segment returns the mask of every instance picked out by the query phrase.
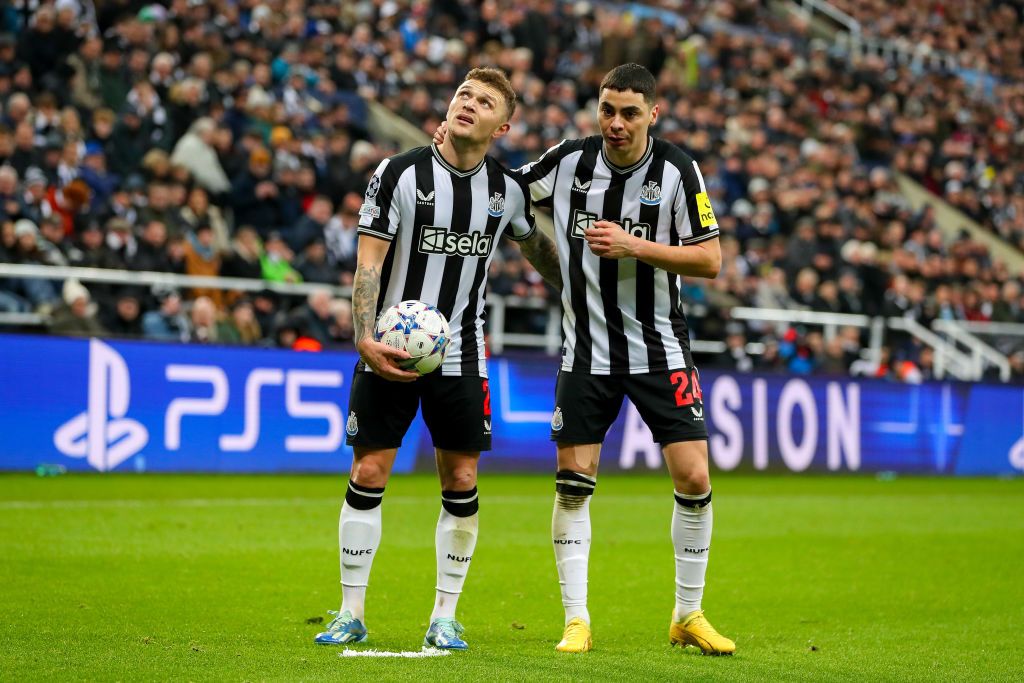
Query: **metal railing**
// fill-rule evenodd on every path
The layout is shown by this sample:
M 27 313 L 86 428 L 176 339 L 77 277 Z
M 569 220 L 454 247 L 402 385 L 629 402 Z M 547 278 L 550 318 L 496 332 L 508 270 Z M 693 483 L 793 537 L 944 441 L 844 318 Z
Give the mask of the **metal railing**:
M 201 276 L 149 271 L 134 271 L 79 267 L 0 263 L 0 278 L 27 278 L 53 280 L 76 279 L 82 281 L 125 285 L 164 286 L 179 289 L 212 289 L 254 292 L 268 290 L 284 295 L 305 296 L 317 291 L 326 289 L 336 296 L 351 297 L 351 288 L 347 287 L 308 283 L 285 283 L 254 279 L 213 276 Z
M 8 326 L 9 327 L 42 327 L 48 320 L 37 313 L 19 312 L 0 312 L 0 327 Z
M 861 27 L 859 22 L 851 16 L 836 7 L 830 3 L 822 0 L 794 0 L 799 6 L 805 16 L 812 17 L 816 12 L 822 14 L 843 27 L 852 34 L 860 34 Z
M 986 366 L 986 362 L 991 364 L 999 370 L 1000 379 L 1005 382 L 1011 378 L 1011 366 L 1006 356 L 981 340 L 969 331 L 958 321 L 944 320 L 935 320 L 932 324 L 932 329 L 945 335 L 950 339 L 966 348 L 971 354 L 975 377 L 983 376 Z
M 913 319 L 872 317 L 864 315 L 831 313 L 799 310 L 734 307 L 729 312 L 733 319 L 754 322 L 807 325 L 821 327 L 827 340 L 834 339 L 840 327 L 852 327 L 869 331 L 869 341 L 866 351 L 868 359 L 879 363 L 887 329 L 905 332 L 935 351 L 934 370 L 937 378 L 948 375 L 962 380 L 980 380 L 989 365 L 998 369 L 1000 380 L 1009 381 L 1012 369 L 1006 354 L 980 338 L 984 336 L 1024 340 L 1024 323 L 992 323 L 936 320 L 930 329 Z M 160 285 L 182 289 L 202 288 L 253 292 L 267 290 L 286 295 L 301 296 L 325 289 L 337 296 L 350 297 L 352 288 L 308 283 L 294 284 L 251 279 L 184 275 L 169 273 L 0 263 L 0 278 L 28 278 L 54 280 L 73 278 L 86 282 L 146 286 Z M 499 354 L 510 346 L 544 349 L 549 355 L 558 355 L 562 344 L 558 304 L 541 299 L 488 294 L 485 300 L 489 310 L 489 342 L 492 352 Z M 543 332 L 507 332 L 510 310 L 545 311 L 546 320 Z M 41 327 L 47 323 L 47 318 L 36 313 L 0 313 L 0 326 Z M 726 351 L 726 342 L 711 340 L 690 340 L 691 351 L 700 354 L 717 354 Z M 751 341 L 746 347 L 748 354 L 763 354 L 764 344 Z
M 865 315 L 830 313 L 800 310 L 778 309 L 767 309 L 744 307 L 737 307 L 730 310 L 731 317 L 742 320 L 790 324 L 797 323 L 822 327 L 825 339 L 830 342 L 835 336 L 839 327 L 852 327 L 869 330 L 869 343 L 867 349 L 869 359 L 876 363 L 881 361 L 881 349 L 884 342 L 885 322 L 881 317 L 873 318 Z
M 860 58 L 868 56 L 879 56 L 887 62 L 910 67 L 916 70 L 926 69 L 955 71 L 960 65 L 959 59 L 953 54 L 932 49 L 928 46 L 921 44 L 915 44 L 902 39 L 882 39 L 864 36 L 860 33 L 848 33 L 840 32 L 835 37 L 837 47 L 847 52 L 849 56 Z
M 308 283 L 284 283 L 244 278 L 187 275 L 148 271 L 131 271 L 110 269 L 0 263 L 0 278 L 23 278 L 53 280 L 74 279 L 84 282 L 137 286 L 164 286 L 182 290 L 203 289 L 255 292 L 269 290 L 279 294 L 299 297 L 327 289 L 335 296 L 351 298 L 351 287 Z M 536 298 L 488 296 L 485 301 L 490 310 L 489 342 L 493 351 L 498 354 L 508 345 L 544 348 L 550 355 L 557 355 L 561 346 L 560 323 L 557 306 Z M 541 334 L 506 332 L 507 313 L 509 309 L 538 310 L 549 309 L 545 332 Z M 49 319 L 36 313 L 0 313 L 0 327 L 44 327 Z
M 486 300 L 489 310 L 489 331 L 488 338 L 490 349 L 495 354 L 503 353 L 506 345 L 542 348 L 550 355 L 558 355 L 561 346 L 560 317 L 557 305 L 542 299 L 511 296 L 504 297 L 488 293 Z M 507 314 L 508 309 L 531 310 L 547 310 L 546 330 L 542 333 L 506 332 Z
M 906 332 L 934 350 L 934 371 L 936 378 L 943 379 L 947 373 L 960 380 L 973 380 L 980 379 L 980 373 L 975 374 L 975 365 L 971 358 L 957 349 L 955 345 L 950 343 L 913 319 L 897 317 L 891 317 L 887 319 L 887 324 L 890 329 Z

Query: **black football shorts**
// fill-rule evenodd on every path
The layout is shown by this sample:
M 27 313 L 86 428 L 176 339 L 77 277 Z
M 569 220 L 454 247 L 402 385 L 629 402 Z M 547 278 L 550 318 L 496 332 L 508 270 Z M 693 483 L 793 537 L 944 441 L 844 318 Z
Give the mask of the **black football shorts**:
M 411 383 L 391 382 L 371 372 L 359 370 L 353 373 L 346 426 L 346 443 L 351 446 L 371 448 L 398 448 L 418 409 L 422 409 L 423 419 L 430 432 L 435 447 L 446 450 L 477 452 L 491 450 L 491 417 L 488 379 L 477 376 L 443 376 L 438 372 L 426 375 Z
M 651 431 L 655 442 L 663 444 L 708 439 L 698 371 L 694 367 L 650 373 L 627 375 L 598 375 L 560 371 L 556 385 L 556 406 L 551 423 L 551 441 L 563 443 L 588 444 L 602 443 L 609 428 L 619 414 L 625 396 L 630 399 Z

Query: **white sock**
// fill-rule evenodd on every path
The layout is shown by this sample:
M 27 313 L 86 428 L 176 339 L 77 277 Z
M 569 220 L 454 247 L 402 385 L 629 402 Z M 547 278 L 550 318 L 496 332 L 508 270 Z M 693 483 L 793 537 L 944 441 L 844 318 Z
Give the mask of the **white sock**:
M 340 611 L 349 610 L 356 619 L 363 620 L 365 611 L 365 596 L 373 560 L 380 544 L 382 526 L 380 505 L 384 489 L 362 487 L 350 482 L 339 520 L 339 539 L 341 563 L 342 603 Z
M 589 513 L 590 500 L 596 483 L 596 479 L 564 469 L 556 474 L 556 493 L 552 519 L 552 538 L 566 622 L 579 617 L 589 624 L 590 618 L 587 605 L 588 564 L 591 541 L 591 525 Z
M 454 618 L 458 601 L 469 569 L 477 540 L 479 523 L 477 491 L 475 487 L 468 492 L 442 491 L 442 507 L 436 529 L 435 540 L 437 575 L 435 602 L 430 620 L 440 618 Z
M 675 493 L 675 502 L 671 525 L 675 559 L 675 581 L 676 585 L 674 618 L 676 622 L 689 613 L 700 609 L 704 586 L 712 531 L 713 518 L 711 500 L 711 490 L 703 494 L 694 495 Z

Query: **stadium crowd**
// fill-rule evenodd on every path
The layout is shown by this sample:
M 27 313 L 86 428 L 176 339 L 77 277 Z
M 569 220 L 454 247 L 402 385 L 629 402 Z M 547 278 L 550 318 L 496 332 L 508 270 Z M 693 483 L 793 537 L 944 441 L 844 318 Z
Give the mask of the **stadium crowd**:
M 371 170 L 395 148 L 369 134 L 367 102 L 379 102 L 429 135 L 439 125 L 453 88 L 472 65 L 493 64 L 507 70 L 522 100 L 510 134 L 495 148 L 504 163 L 519 167 L 562 139 L 597 134 L 593 103 L 602 74 L 619 63 L 637 61 L 659 76 L 661 112 L 655 133 L 678 144 L 699 161 L 722 228 L 723 270 L 718 280 L 688 282 L 685 293 L 696 338 L 726 341 L 723 365 L 797 372 L 850 372 L 911 381 L 931 374 L 930 352 L 903 336 L 891 336 L 880 365 L 863 360 L 864 333 L 851 327 L 827 342 L 814 328 L 744 324 L 730 318 L 730 308 L 748 306 L 909 317 L 926 324 L 934 318 L 1024 322 L 1023 284 L 966 233 L 947 241 L 929 210 L 913 211 L 897 189 L 891 169 L 903 171 L 1012 243 L 1024 247 L 1024 76 L 1021 72 L 1020 12 L 996 0 L 978 3 L 980 15 L 950 10 L 960 29 L 936 29 L 933 9 L 857 17 L 885 34 L 904 29 L 941 49 L 965 53 L 965 68 L 990 74 L 996 85 L 987 89 L 963 74 L 924 72 L 870 58 L 852 64 L 809 35 L 806 24 L 772 16 L 760 0 L 675 0 L 639 5 L 523 0 L 512 7 L 490 0 L 320 2 L 316 0 L 119 2 L 61 1 L 7 7 L 0 20 L 0 261 L 260 278 L 269 282 L 351 283 L 358 211 Z M 53 331 L 245 344 L 344 344 L 352 337 L 350 305 L 323 289 L 300 301 L 266 292 L 250 295 L 214 290 L 181 291 L 10 278 L 0 281 L 0 311 L 40 311 L 51 318 Z M 491 292 L 557 300 L 515 248 L 504 243 L 491 271 Z M 543 320 L 531 313 L 518 324 L 543 329 Z M 889 3 L 845 3 L 878 13 Z M 748 356 L 748 341 L 764 343 L 764 354 Z M 1024 353 L 1016 354 L 1015 367 L 1024 372 Z

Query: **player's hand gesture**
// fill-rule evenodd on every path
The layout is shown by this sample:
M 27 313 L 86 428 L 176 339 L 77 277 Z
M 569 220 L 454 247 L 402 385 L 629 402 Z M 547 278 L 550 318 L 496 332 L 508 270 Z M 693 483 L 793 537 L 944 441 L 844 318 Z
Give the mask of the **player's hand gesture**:
M 443 143 L 447 133 L 447 121 L 442 121 L 442 122 L 435 131 L 433 135 L 432 142 L 437 145 L 441 145 Z
M 593 227 L 585 229 L 585 238 L 594 254 L 600 257 L 616 259 L 635 257 L 635 248 L 640 239 L 624 230 L 615 223 L 603 220 L 593 222 Z
M 393 348 L 375 340 L 368 336 L 358 342 L 357 349 L 362 359 L 371 369 L 374 373 L 389 381 L 404 382 L 414 381 L 420 377 L 416 372 L 402 369 L 398 363 L 411 357 L 406 351 Z

